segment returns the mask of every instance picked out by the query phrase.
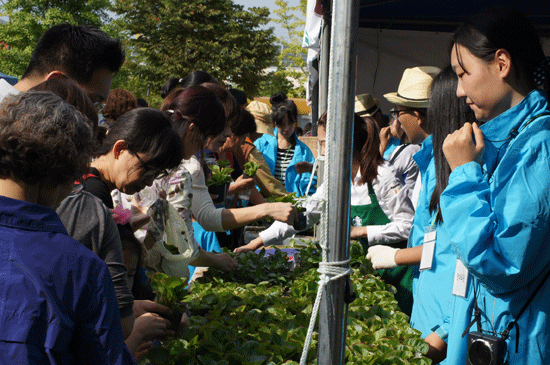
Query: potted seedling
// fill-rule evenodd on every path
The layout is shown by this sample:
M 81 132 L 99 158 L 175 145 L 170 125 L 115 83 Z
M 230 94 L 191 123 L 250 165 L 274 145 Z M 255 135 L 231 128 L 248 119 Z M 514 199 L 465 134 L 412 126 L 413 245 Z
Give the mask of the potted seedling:
M 156 299 L 158 303 L 164 305 L 172 310 L 172 314 L 166 318 L 171 321 L 171 327 L 170 329 L 177 333 L 178 331 L 182 316 L 186 310 L 183 304 L 183 300 L 189 294 L 186 288 L 187 284 L 187 278 L 181 278 L 173 276 L 169 276 L 163 273 L 158 272 L 150 276 L 151 282 L 151 287 L 157 295 Z
M 208 186 L 209 193 L 216 196 L 213 200 L 214 204 L 219 204 L 224 202 L 225 200 L 228 188 L 232 180 L 231 173 L 233 170 L 229 165 L 228 160 L 220 160 L 217 165 L 210 165 L 208 166 L 212 173 L 206 185 Z
M 251 161 L 244 163 L 243 177 L 246 178 L 250 178 L 255 176 L 257 170 L 259 169 L 260 165 L 255 163 Z
M 294 192 L 281 197 L 269 198 L 265 200 L 272 202 L 277 202 L 292 203 L 298 214 L 293 226 L 296 231 L 304 231 L 307 227 L 307 219 L 305 213 L 306 210 L 304 206 L 305 201 L 306 197 L 301 198 L 296 196 L 296 192 Z

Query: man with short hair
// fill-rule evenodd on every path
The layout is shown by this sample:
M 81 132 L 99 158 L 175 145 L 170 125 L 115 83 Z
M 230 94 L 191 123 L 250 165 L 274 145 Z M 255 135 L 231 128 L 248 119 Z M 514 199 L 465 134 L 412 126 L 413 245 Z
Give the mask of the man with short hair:
M 20 81 L 10 89 L 0 83 L 0 101 L 7 94 L 27 91 L 33 87 L 49 79 L 66 77 L 75 81 L 88 95 L 96 107 L 107 98 L 110 91 L 113 75 L 118 72 L 125 59 L 125 53 L 119 40 L 112 38 L 105 33 L 92 26 L 75 26 L 66 23 L 52 26 L 40 38 L 32 54 L 29 64 Z M 110 244 L 116 246 L 119 252 L 120 262 L 113 260 L 106 260 L 116 291 L 125 338 L 132 332 L 134 320 L 133 304 L 134 299 L 126 281 L 126 271 L 123 266 L 122 257 L 122 248 L 115 224 L 109 225 L 108 221 L 100 228 L 79 223 L 83 221 L 84 215 L 78 220 L 69 220 L 73 216 L 78 202 L 81 206 L 86 203 L 82 211 L 90 215 L 108 216 L 108 209 L 80 196 L 72 201 L 72 212 L 65 214 L 58 212 L 70 235 L 89 248 L 93 248 L 92 244 L 83 238 L 87 236 L 103 241 L 103 245 Z M 68 204 L 69 197 L 61 204 Z
M 15 85 L 15 89 L 22 92 L 27 90 L 40 83 L 53 77 L 67 77 L 77 82 L 87 93 L 96 106 L 107 98 L 110 90 L 113 76 L 121 67 L 125 59 L 125 53 L 119 40 L 112 38 L 105 33 L 94 27 L 85 25 L 75 26 L 65 23 L 51 27 L 41 36 L 32 54 L 29 64 L 20 81 Z

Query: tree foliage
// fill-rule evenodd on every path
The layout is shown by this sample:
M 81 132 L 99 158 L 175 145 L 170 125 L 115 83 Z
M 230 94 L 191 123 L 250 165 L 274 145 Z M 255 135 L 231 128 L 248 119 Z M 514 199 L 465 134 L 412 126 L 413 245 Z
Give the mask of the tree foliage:
M 301 98 L 305 97 L 305 86 L 307 82 L 307 66 L 306 59 L 307 51 L 301 45 L 307 10 L 307 0 L 301 0 L 298 6 L 290 7 L 286 1 L 282 0 L 276 0 L 275 3 L 279 8 L 274 11 L 276 18 L 272 19 L 274 22 L 279 24 L 286 34 L 277 39 L 282 48 L 277 57 L 277 70 L 269 74 L 269 81 L 262 85 L 262 94 L 268 96 L 280 91 L 284 91 L 288 97 L 296 97 Z
M 141 89 L 135 91 L 137 96 L 147 88 L 157 95 L 165 81 L 173 77 L 183 77 L 194 70 L 203 70 L 208 72 L 221 82 L 243 89 L 250 95 L 256 94 L 259 82 L 264 78 L 263 69 L 271 65 L 276 55 L 272 28 L 259 29 L 268 23 L 269 10 L 264 7 L 251 8 L 245 11 L 242 6 L 234 4 L 231 0 L 121 0 L 115 0 L 113 10 L 120 16 L 114 23 L 125 34 L 128 52 L 127 62 L 125 66 L 130 74 L 130 79 Z
M 84 24 L 100 27 L 110 20 L 107 11 L 109 4 L 109 0 L 66 0 L 53 2 L 49 0 L 6 0 L 1 5 L 0 16 L 8 19 L 6 24 L 0 24 L 0 38 L 4 44 L 0 49 L 0 72 L 20 77 L 24 72 L 29 61 L 33 50 L 40 36 L 49 28 L 54 25 L 65 22 L 77 25 Z

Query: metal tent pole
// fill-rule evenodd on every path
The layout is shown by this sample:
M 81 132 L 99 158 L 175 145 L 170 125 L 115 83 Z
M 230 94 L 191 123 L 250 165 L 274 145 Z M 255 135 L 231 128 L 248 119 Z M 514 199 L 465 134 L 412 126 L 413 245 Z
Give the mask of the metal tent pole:
M 327 126 L 327 136 L 328 154 L 326 181 L 328 193 L 326 234 L 328 247 L 328 262 L 344 261 L 349 258 L 349 226 L 351 160 L 355 83 L 356 46 L 357 40 L 359 0 L 334 0 L 332 8 L 332 23 L 329 71 Z M 327 284 L 324 291 L 320 308 L 319 326 L 318 365 L 331 365 L 344 364 L 345 347 L 347 327 L 347 305 L 344 299 L 346 291 L 346 276 Z
M 318 111 L 319 117 L 325 112 L 327 111 L 328 81 L 329 69 L 328 70 L 329 62 L 331 35 L 331 23 L 329 14 L 331 14 L 330 6 L 330 2 L 327 2 L 328 6 L 324 10 L 324 16 L 321 34 L 321 43 L 319 71 L 319 104 Z

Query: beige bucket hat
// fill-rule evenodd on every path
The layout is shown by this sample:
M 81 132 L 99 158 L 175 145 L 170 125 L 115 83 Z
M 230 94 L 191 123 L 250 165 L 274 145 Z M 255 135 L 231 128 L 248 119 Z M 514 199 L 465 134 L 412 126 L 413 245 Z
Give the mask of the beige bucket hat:
M 415 108 L 427 108 L 430 95 L 431 84 L 435 76 L 442 71 L 438 67 L 430 66 L 420 66 L 422 67 L 407 68 L 404 72 L 398 88 L 398 92 L 388 93 L 383 96 L 391 103 L 403 106 Z
M 373 98 L 371 94 L 366 93 L 366 94 L 355 95 L 355 113 L 362 117 L 371 117 L 380 109 L 380 105 L 379 101 L 375 98 Z
M 257 128 L 258 133 L 274 135 L 273 131 L 273 127 L 271 119 L 271 110 L 270 106 L 265 103 L 258 101 L 252 101 L 246 108 L 254 117 L 256 122 Z

